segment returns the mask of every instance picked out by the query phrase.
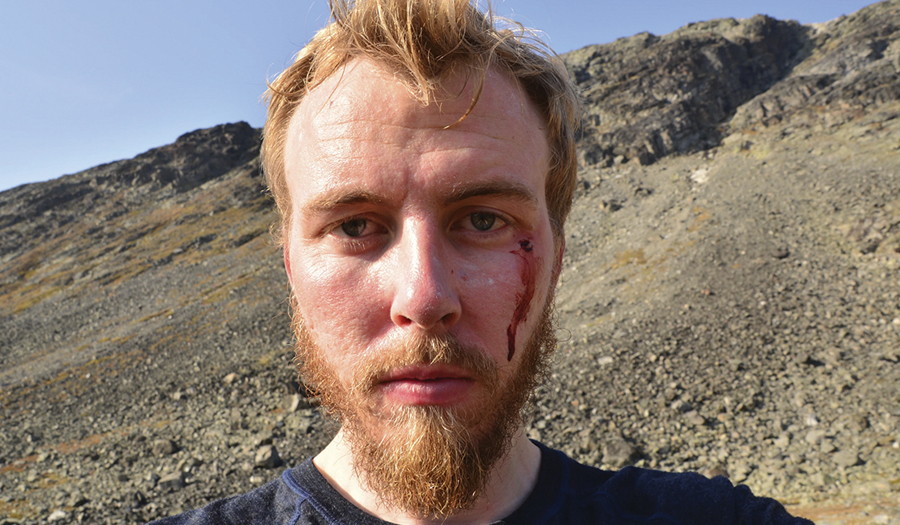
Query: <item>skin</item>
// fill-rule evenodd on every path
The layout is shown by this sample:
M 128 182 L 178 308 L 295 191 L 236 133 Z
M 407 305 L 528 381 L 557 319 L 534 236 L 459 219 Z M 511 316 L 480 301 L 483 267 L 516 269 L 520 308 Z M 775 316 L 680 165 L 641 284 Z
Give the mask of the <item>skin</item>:
M 524 314 L 541 310 L 555 284 L 554 264 L 563 252 L 554 243 L 544 192 L 550 150 L 540 118 L 513 80 L 497 71 L 488 71 L 482 95 L 469 117 L 445 130 L 467 110 L 473 90 L 460 78 L 451 79 L 438 103 L 423 106 L 384 67 L 358 58 L 310 91 L 289 122 L 285 164 L 293 210 L 284 250 L 286 269 L 304 321 L 342 383 L 349 386 L 352 369 L 368 358 L 418 334 L 452 334 L 467 346 L 484 353 L 499 367 L 500 380 L 504 382 L 521 363 L 521 348 L 534 331 L 539 316 Z M 370 396 L 375 415 L 406 403 L 478 408 L 486 388 L 457 367 L 420 365 L 390 372 Z M 442 523 L 484 523 L 503 518 L 523 502 L 536 482 L 541 454 L 519 428 L 507 454 L 495 467 L 484 495 L 475 506 Z M 334 487 L 363 510 L 394 523 L 431 523 L 382 506 L 354 475 L 348 446 L 341 432 L 313 461 Z

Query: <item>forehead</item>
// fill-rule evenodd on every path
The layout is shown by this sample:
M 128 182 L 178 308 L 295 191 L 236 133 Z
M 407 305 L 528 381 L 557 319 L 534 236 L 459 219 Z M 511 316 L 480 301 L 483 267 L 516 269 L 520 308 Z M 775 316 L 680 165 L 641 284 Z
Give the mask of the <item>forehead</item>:
M 285 167 L 292 196 L 327 190 L 377 165 L 396 169 L 396 176 L 420 171 L 439 160 L 454 159 L 460 175 L 476 165 L 481 169 L 491 165 L 502 166 L 503 170 L 524 176 L 539 172 L 541 185 L 545 180 L 549 156 L 549 148 L 543 121 L 515 79 L 494 69 L 487 70 L 480 92 L 474 80 L 461 75 L 453 76 L 437 89 L 431 102 L 426 105 L 418 100 L 408 85 L 383 66 L 366 59 L 355 59 L 313 88 L 301 102 L 290 121 L 285 148 Z M 343 173 L 345 177 L 334 177 L 334 173 Z M 470 107 L 475 96 L 478 103 Z
M 441 84 L 435 87 L 431 102 L 427 104 L 418 101 L 413 88 L 384 66 L 371 60 L 362 58 L 352 60 L 315 87 L 306 95 L 293 115 L 292 124 L 307 122 L 321 127 L 344 122 L 366 112 L 376 119 L 380 115 L 390 114 L 392 118 L 403 117 L 413 121 L 416 127 L 444 128 L 455 124 L 469 109 L 474 96 L 479 100 L 472 114 L 475 118 L 465 120 L 477 121 L 481 118 L 498 118 L 510 121 L 527 120 L 530 128 L 544 128 L 533 106 L 512 76 L 491 68 L 486 71 L 481 91 L 477 92 L 476 79 L 464 74 L 452 75 Z M 399 109 L 406 110 L 397 114 Z

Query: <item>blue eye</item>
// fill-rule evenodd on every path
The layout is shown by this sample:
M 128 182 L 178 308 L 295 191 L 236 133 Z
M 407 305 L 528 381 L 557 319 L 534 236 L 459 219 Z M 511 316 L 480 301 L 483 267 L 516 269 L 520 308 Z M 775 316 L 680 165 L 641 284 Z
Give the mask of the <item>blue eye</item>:
M 498 216 L 491 213 L 481 212 L 477 212 L 470 215 L 470 220 L 472 225 L 476 230 L 483 231 L 489 231 L 494 225 Z
M 366 219 L 352 219 L 341 224 L 341 230 L 349 237 L 360 237 L 365 230 L 368 222 Z

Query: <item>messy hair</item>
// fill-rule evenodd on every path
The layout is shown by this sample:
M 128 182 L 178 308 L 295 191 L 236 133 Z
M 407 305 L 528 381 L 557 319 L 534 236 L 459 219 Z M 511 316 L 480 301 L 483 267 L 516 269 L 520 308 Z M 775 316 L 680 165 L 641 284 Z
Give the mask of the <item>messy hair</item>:
M 486 71 L 492 67 L 509 73 L 517 82 L 543 119 L 551 155 L 545 190 L 549 215 L 557 238 L 561 239 L 564 223 L 570 210 L 577 169 L 574 140 L 579 101 L 562 61 L 531 32 L 512 22 L 497 20 L 505 25 L 499 27 L 490 11 L 482 12 L 468 0 L 330 0 L 332 22 L 318 32 L 297 55 L 293 63 L 270 83 L 266 96 L 269 104 L 262 145 L 262 165 L 281 218 L 275 232 L 280 242 L 291 221 L 291 205 L 285 171 L 284 154 L 289 122 L 305 95 L 352 59 L 367 58 L 386 67 L 397 75 L 423 104 L 432 103 L 444 80 L 461 71 L 465 72 L 475 88 L 469 112 L 478 100 Z

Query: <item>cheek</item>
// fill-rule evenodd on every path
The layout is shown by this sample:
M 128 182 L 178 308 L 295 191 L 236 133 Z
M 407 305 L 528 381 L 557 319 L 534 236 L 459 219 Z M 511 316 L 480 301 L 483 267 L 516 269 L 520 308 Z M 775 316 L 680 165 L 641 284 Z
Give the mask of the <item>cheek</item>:
M 510 261 L 504 261 L 500 264 L 485 257 L 480 260 L 463 260 L 457 263 L 451 273 L 457 280 L 457 288 L 465 294 L 476 294 L 483 293 L 487 290 L 494 290 L 495 292 L 505 290 L 513 282 L 511 273 L 502 270 Z
M 521 345 L 522 333 L 532 328 L 538 311 L 546 300 L 550 277 L 549 259 L 540 256 L 535 251 L 527 252 L 516 246 L 489 258 L 459 264 L 455 270 L 463 308 L 462 319 L 466 320 L 465 327 L 473 332 L 483 347 L 491 349 L 498 363 L 507 363 L 515 352 L 509 350 Z
M 337 344 L 348 349 L 355 348 L 373 329 L 374 319 L 383 308 L 380 299 L 382 295 L 376 280 L 371 278 L 358 267 L 325 257 L 302 261 L 292 260 L 294 295 L 297 300 L 299 313 L 321 347 L 330 348 Z

